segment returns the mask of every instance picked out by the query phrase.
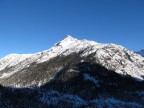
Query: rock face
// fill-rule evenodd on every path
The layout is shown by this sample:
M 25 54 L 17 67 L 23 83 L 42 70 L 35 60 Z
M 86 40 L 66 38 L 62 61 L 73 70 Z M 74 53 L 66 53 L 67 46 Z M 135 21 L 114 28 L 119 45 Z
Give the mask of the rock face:
M 12 54 L 0 59 L 0 74 L 1 94 L 0 96 L 2 100 L 0 105 L 10 105 L 15 108 L 16 107 L 34 107 L 85 107 L 91 107 L 102 108 L 106 107 L 111 108 L 124 107 L 133 108 L 142 108 L 144 105 L 143 101 L 144 97 L 144 58 L 141 56 L 119 45 L 113 44 L 105 44 L 97 43 L 93 41 L 85 40 L 78 40 L 68 35 L 66 38 L 56 44 L 48 50 L 34 54 L 25 54 L 21 55 L 17 54 Z M 21 104 L 15 105 L 16 102 Z M 29 101 L 26 100 L 29 99 Z

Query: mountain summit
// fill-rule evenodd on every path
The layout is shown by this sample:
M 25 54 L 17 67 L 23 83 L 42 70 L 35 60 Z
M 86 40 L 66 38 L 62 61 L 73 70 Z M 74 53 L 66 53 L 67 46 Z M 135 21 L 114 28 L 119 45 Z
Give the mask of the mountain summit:
M 70 55 L 78 55 L 81 59 L 78 62 L 85 61 L 86 63 L 89 58 L 92 62 L 97 63 L 107 68 L 107 69 L 115 71 L 117 73 L 124 75 L 128 75 L 137 80 L 143 80 L 144 72 L 144 64 L 143 62 L 144 58 L 125 48 L 119 45 L 113 44 L 105 44 L 97 43 L 93 41 L 85 40 L 79 40 L 68 35 L 68 36 L 61 41 L 56 44 L 51 48 L 47 50 L 34 54 L 12 54 L 0 59 L 0 83 L 4 84 L 5 85 L 9 85 L 16 86 L 14 85 L 25 86 L 39 85 L 43 84 L 47 81 L 50 81 L 49 76 L 44 79 L 41 78 L 37 79 L 37 77 L 32 78 L 28 76 L 31 75 L 36 75 L 34 71 L 31 71 L 31 67 L 36 66 L 35 69 L 40 65 L 46 63 L 44 62 L 48 63 L 54 59 L 60 57 L 66 57 Z M 48 69 L 48 67 L 45 67 L 45 70 L 37 70 L 39 71 L 43 71 L 44 73 L 51 72 L 52 68 Z M 23 79 L 23 76 L 25 80 L 21 80 L 19 81 L 15 79 L 19 79 L 19 76 Z M 61 69 L 65 67 L 62 66 L 60 64 L 57 68 Z M 68 58 L 66 61 L 68 61 L 73 64 L 71 60 L 70 62 Z M 30 82 L 25 82 L 28 78 Z M 14 78 L 12 78 L 16 76 L 18 77 Z M 83 59 L 81 58 L 85 58 L 86 59 Z M 62 62 L 64 61 L 59 61 Z
M 66 41 L 74 41 L 78 39 L 72 37 L 71 35 L 67 35 L 64 39 Z
M 57 45 L 66 46 L 71 44 L 74 43 L 78 42 L 78 40 L 77 39 L 72 37 L 73 36 L 67 35 L 64 39 L 56 44 Z
M 47 50 L 33 54 L 11 54 L 1 59 L 0 60 L 0 83 L 2 86 L 0 90 L 1 93 L 0 100 L 2 97 L 3 103 L 8 103 L 12 105 L 16 108 L 24 107 L 35 107 L 31 105 L 43 107 L 60 107 L 58 106 L 67 107 L 94 107 L 101 108 L 100 106 L 104 107 L 113 108 L 121 107 L 122 108 L 128 107 L 139 108 L 143 108 L 143 104 L 144 78 L 144 57 L 141 56 L 119 45 L 113 44 L 103 44 L 88 40 L 78 40 L 69 35 L 61 41 L 57 43 L 51 48 Z M 15 103 L 20 103 L 17 107 Z M 25 104 L 20 102 L 26 102 Z

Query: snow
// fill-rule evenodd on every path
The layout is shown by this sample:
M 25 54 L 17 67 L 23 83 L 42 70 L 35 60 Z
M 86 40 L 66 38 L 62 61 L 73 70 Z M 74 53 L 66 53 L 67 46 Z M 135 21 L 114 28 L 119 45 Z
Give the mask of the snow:
M 93 77 L 88 74 L 85 73 L 83 74 L 84 78 L 85 81 L 90 81 L 94 83 L 98 88 L 99 86 L 99 81 L 97 80 Z
M 4 70 L 4 69 L 13 67 L 14 66 L 18 65 L 23 61 L 32 56 L 32 54 L 11 54 L 1 59 L 0 60 L 0 71 Z M 11 70 L 11 72 L 8 72 L 0 74 L 0 78 L 5 78 L 9 77 L 13 74 L 17 72 L 16 70 Z
M 0 76 L 0 80 L 2 78 L 6 78 L 10 76 L 16 72 L 14 71 L 15 72 L 4 73 Z
M 68 35 L 66 38 L 56 44 L 51 48 L 47 50 L 33 54 L 12 54 L 0 59 L 0 77 L 1 79 L 10 77 L 10 76 L 19 71 L 25 68 L 30 66 L 33 63 L 39 64 L 50 60 L 51 59 L 58 56 L 66 56 L 72 53 L 78 53 L 82 51 L 84 52 L 79 55 L 82 57 L 86 57 L 90 54 L 94 54 L 94 56 L 96 59 L 95 63 L 96 62 L 100 64 L 108 69 L 113 70 L 118 73 L 124 75 L 129 75 L 136 79 L 143 80 L 142 76 L 144 76 L 144 58 L 141 56 L 119 45 L 113 44 L 103 44 L 92 41 L 86 40 L 79 40 Z M 39 85 L 42 84 L 42 82 L 40 82 Z M 79 62 L 83 62 L 83 59 L 82 61 Z
M 103 108 L 143 108 L 143 106 L 137 103 L 133 102 L 125 102 L 121 100 L 119 100 L 115 98 L 110 98 L 106 97 L 108 98 L 99 97 L 99 98 L 87 101 L 84 100 L 76 95 L 68 94 L 63 94 L 58 92 L 54 90 L 48 90 L 50 91 L 42 92 L 41 91 L 40 98 L 40 102 L 42 102 L 44 104 L 48 105 L 52 105 L 56 106 L 59 105 L 63 104 L 62 105 L 66 104 L 67 106 L 67 102 L 70 106 L 71 104 L 71 107 L 75 108 L 80 107 L 85 107 L 83 106 L 90 108 L 90 107 Z M 60 103 L 63 101 L 65 103 Z
M 1 59 L 0 60 L 0 70 L 2 70 L 7 67 L 11 67 L 16 65 L 19 64 L 19 63 L 27 58 L 31 57 L 33 55 L 31 54 L 11 54 Z
M 85 101 L 76 95 L 66 94 L 61 94 L 58 92 L 53 90 L 49 90 L 49 91 L 46 92 L 48 93 L 43 93 L 42 98 L 41 96 L 40 100 L 43 104 L 52 105 L 60 105 L 58 104 L 62 101 L 67 103 L 71 103 L 72 104 L 74 108 L 77 107 L 79 107 L 85 104 Z
M 65 39 L 61 41 L 56 44 L 55 45 L 55 46 L 48 50 L 42 52 L 45 54 L 42 58 L 37 60 L 37 63 L 41 63 L 49 60 L 52 58 L 57 57 L 55 56 L 65 55 L 65 56 L 69 54 L 74 52 L 78 53 L 79 51 L 88 47 L 89 46 L 99 44 L 93 41 L 81 40 L 79 40 L 74 38 L 68 35 Z
M 114 98 L 105 98 L 107 99 L 103 98 L 99 98 L 101 99 L 96 99 L 91 102 L 92 103 L 96 106 L 98 107 L 96 108 L 106 108 L 104 107 L 111 108 L 143 108 L 143 106 L 138 104 L 139 103 L 130 102 L 126 102 L 118 100 Z
M 143 62 L 144 58 L 133 52 L 128 50 L 125 48 L 119 45 L 111 44 L 105 44 L 97 43 L 93 41 L 85 40 L 79 40 L 74 38 L 70 36 L 68 36 L 63 40 L 58 43 L 53 47 L 50 49 L 43 52 L 45 54 L 42 58 L 37 60 L 37 63 L 41 63 L 49 60 L 54 57 L 64 55 L 62 56 L 66 56 L 74 52 L 77 53 L 78 53 L 83 50 L 84 52 L 79 56 L 83 57 L 87 57 L 90 53 L 91 54 L 95 53 L 95 57 L 99 60 L 98 64 L 99 63 L 109 69 L 111 69 L 117 72 L 117 73 L 124 74 L 124 75 L 127 74 L 137 79 L 143 80 L 144 79 L 140 76 L 144 76 L 144 64 Z M 130 55 L 131 62 L 127 57 L 127 55 Z M 107 62 L 105 62 L 106 57 L 107 58 L 109 58 L 112 60 L 107 60 Z M 116 51 L 118 52 L 115 52 Z

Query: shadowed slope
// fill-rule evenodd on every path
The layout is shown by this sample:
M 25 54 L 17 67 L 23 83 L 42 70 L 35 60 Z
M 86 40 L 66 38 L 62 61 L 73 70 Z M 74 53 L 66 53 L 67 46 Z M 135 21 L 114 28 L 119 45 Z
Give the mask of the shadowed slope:
M 121 107 L 123 108 L 125 107 L 142 108 L 143 104 L 143 95 L 140 95 L 141 91 L 144 91 L 144 82 L 139 82 L 135 81 L 132 77 L 128 76 L 124 76 L 116 73 L 116 72 L 109 70 L 102 66 L 98 64 L 87 62 L 82 62 L 80 63 L 76 63 L 70 64 L 66 66 L 56 74 L 52 80 L 48 82 L 44 85 L 39 88 L 14 88 L 0 87 L 1 95 L 1 106 L 9 106 L 9 105 L 15 108 L 22 107 L 30 107 L 34 108 L 34 107 L 38 108 L 43 107 L 78 107 L 78 106 L 82 107 L 86 107 L 90 106 L 93 107 L 97 107 L 98 104 L 95 103 L 94 100 L 101 101 L 101 98 L 102 99 L 104 103 L 101 103 L 101 105 L 105 104 L 108 108 L 112 108 L 110 107 L 116 108 L 117 104 L 120 105 L 117 107 Z M 111 103 L 112 99 L 116 101 L 116 103 L 114 102 Z M 77 101 L 78 103 L 74 102 Z

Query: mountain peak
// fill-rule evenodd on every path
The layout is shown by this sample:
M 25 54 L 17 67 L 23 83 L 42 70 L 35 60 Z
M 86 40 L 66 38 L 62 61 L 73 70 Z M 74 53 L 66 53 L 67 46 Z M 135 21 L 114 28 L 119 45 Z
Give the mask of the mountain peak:
M 73 36 L 67 35 L 64 39 L 56 44 L 56 46 L 66 46 L 71 44 L 74 43 L 78 42 L 78 40 L 77 39 L 72 37 Z
M 71 35 L 67 35 L 63 40 L 68 41 L 74 41 L 78 39 L 72 37 Z

